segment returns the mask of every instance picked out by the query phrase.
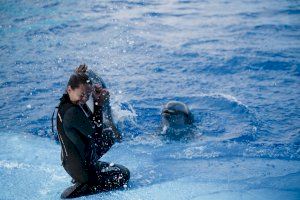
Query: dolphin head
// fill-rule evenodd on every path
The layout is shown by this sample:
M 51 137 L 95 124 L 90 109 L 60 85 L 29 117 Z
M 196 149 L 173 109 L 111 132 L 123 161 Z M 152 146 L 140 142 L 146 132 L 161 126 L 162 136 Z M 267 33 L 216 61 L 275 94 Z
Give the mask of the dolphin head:
M 192 116 L 190 111 L 186 104 L 183 103 L 178 101 L 171 101 L 164 105 L 164 106 L 161 113 L 162 118 L 162 122 L 164 126 L 170 126 L 175 128 L 177 127 L 181 127 L 192 123 Z

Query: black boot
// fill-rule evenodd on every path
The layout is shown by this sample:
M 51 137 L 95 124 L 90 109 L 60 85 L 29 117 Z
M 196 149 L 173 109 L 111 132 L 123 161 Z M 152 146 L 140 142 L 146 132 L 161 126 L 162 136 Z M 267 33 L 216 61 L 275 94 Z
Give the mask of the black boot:
M 90 189 L 88 185 L 89 184 L 83 183 L 77 183 L 72 186 L 71 186 L 64 190 L 65 191 L 61 194 L 61 198 L 64 199 L 71 198 L 75 198 L 80 196 L 84 196 L 85 195 L 90 194 Z

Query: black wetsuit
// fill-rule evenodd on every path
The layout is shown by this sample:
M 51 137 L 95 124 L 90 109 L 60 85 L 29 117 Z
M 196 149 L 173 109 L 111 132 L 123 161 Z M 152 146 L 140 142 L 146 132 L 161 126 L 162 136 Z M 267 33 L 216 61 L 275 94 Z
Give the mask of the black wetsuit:
M 71 103 L 68 95 L 64 94 L 59 105 L 57 119 L 57 126 L 59 139 L 61 143 L 62 149 L 61 154 L 62 164 L 64 168 L 77 184 L 88 185 L 88 189 L 84 189 L 87 194 L 92 192 L 90 191 L 109 190 L 114 189 L 122 186 L 128 182 L 130 175 L 129 170 L 123 166 L 119 165 L 110 165 L 104 162 L 99 162 L 98 159 L 109 150 L 114 143 L 111 130 L 103 128 L 102 109 L 95 104 L 94 106 L 95 112 L 92 114 L 86 105 L 81 106 Z M 78 194 L 74 194 L 73 197 L 78 196 Z M 72 197 L 72 193 L 71 196 L 62 196 L 65 197 Z

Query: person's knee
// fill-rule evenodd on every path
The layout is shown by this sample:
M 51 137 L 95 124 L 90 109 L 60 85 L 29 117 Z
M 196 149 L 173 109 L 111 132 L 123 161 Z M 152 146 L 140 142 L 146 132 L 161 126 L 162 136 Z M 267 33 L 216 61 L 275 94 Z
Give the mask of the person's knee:
M 123 184 L 125 184 L 129 181 L 130 177 L 130 173 L 129 169 L 128 169 L 124 166 L 120 165 L 116 165 L 116 166 L 120 171 L 121 176 L 123 180 L 123 182 L 122 180 Z
M 128 181 L 130 178 L 130 173 L 129 169 L 128 169 L 124 167 L 125 168 L 123 172 L 124 178 L 125 179 Z

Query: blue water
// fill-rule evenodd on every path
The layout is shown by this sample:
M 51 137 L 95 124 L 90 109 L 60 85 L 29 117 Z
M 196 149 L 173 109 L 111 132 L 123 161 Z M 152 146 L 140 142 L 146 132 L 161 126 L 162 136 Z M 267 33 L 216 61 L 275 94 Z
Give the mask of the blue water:
M 51 114 L 65 88 L 69 76 L 78 65 L 84 63 L 103 77 L 111 93 L 112 107 L 117 124 L 124 136 L 124 141 L 113 148 L 104 159 L 128 166 L 133 174 L 127 190 L 96 195 L 87 198 L 124 199 L 167 199 L 171 195 L 173 199 L 253 199 L 259 197 L 263 199 L 299 199 L 300 193 L 300 39 L 300 1 L 192 1 L 75 1 L 67 0 L 62 2 L 56 1 L 0 1 L 0 142 L 2 147 L 0 151 L 0 199 L 57 199 L 64 188 L 70 185 L 69 178 L 60 165 L 60 147 L 54 140 L 51 131 Z M 194 113 L 196 138 L 189 141 L 171 141 L 161 137 L 160 109 L 170 100 L 184 101 Z

